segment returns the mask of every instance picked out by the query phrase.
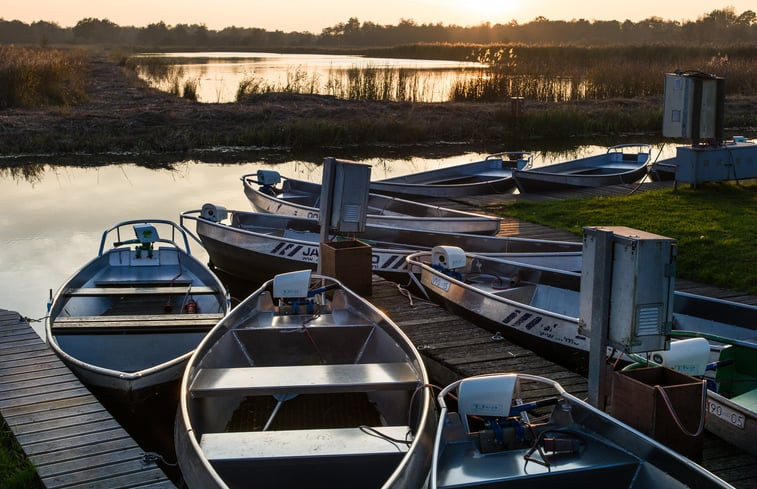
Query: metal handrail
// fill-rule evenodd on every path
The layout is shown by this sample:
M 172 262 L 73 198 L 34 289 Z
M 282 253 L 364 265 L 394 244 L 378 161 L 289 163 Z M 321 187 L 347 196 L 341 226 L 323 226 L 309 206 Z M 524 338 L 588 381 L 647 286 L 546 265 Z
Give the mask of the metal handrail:
M 174 222 L 166 219 L 137 219 L 133 220 L 122 221 L 105 230 L 102 235 L 98 253 L 98 256 L 102 256 L 105 250 L 105 244 L 109 235 L 115 231 L 119 243 L 121 240 L 120 236 L 121 232 L 121 228 L 131 225 L 140 224 L 160 224 L 170 226 L 172 233 L 171 239 L 160 238 L 155 241 L 170 244 L 177 248 L 182 248 L 175 240 L 177 231 L 183 239 L 184 245 L 184 250 L 187 255 L 191 255 L 188 238 L 186 232 Z

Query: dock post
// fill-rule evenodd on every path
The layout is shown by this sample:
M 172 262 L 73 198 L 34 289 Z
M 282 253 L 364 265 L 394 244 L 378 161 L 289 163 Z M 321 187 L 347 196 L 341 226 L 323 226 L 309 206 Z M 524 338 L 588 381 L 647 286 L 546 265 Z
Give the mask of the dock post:
M 584 227 L 584 253 L 581 280 L 580 318 L 579 325 L 584 335 L 588 331 L 590 342 L 588 373 L 588 402 L 593 406 L 605 410 L 608 395 L 607 382 L 606 354 L 609 323 L 610 298 L 612 274 L 612 262 L 613 232 L 605 229 Z

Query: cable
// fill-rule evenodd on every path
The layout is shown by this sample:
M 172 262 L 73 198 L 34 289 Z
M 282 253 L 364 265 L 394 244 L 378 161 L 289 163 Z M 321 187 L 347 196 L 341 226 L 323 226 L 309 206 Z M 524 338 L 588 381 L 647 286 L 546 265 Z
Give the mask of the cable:
M 402 451 L 399 446 L 399 444 L 410 446 L 410 442 L 406 440 L 402 440 L 393 438 L 373 428 L 366 425 L 360 425 L 359 429 L 370 436 L 376 437 L 380 439 L 383 439 L 395 445 L 398 451 Z

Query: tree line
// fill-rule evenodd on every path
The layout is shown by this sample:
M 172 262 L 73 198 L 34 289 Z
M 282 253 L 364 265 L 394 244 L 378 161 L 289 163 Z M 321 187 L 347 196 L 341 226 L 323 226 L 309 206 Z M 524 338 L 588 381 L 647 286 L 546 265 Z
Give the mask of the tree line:
M 658 43 L 665 44 L 708 45 L 752 44 L 757 42 L 757 14 L 750 9 L 738 14 L 732 6 L 714 10 L 691 21 L 676 21 L 653 17 L 638 22 L 588 20 L 554 21 L 541 16 L 521 25 L 514 21 L 505 24 L 488 22 L 468 27 L 440 24 L 420 24 L 410 19 L 403 19 L 396 25 L 382 25 L 372 22 L 361 22 L 355 17 L 323 29 L 320 33 L 271 31 L 262 28 L 230 26 L 220 30 L 210 30 L 203 24 L 179 24 L 171 26 L 161 21 L 144 27 L 120 26 L 106 19 L 84 18 L 72 27 L 62 27 L 56 23 L 40 21 L 27 24 L 17 20 L 0 19 L 0 43 L 63 44 L 100 44 L 158 49 L 174 48 L 272 49 L 356 49 L 420 43 L 475 44 L 508 43 L 574 45 L 620 45 Z

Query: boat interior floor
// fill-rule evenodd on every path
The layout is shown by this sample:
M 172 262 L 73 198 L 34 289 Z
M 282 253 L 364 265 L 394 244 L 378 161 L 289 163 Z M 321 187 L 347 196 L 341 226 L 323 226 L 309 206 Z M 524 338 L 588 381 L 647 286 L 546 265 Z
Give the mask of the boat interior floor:
M 483 487 L 490 488 L 498 487 L 517 488 L 544 487 L 574 488 L 597 487 L 638 487 L 635 481 L 644 479 L 644 464 L 636 457 L 619 448 L 587 435 L 564 431 L 546 434 L 541 440 L 558 439 L 555 443 L 566 447 L 562 453 L 540 452 L 528 447 L 482 453 L 476 447 L 476 443 L 470 439 L 449 443 L 445 446 L 439 466 L 445 468 L 437 473 L 437 488 Z M 527 454 L 531 460 L 526 460 Z
M 356 427 L 361 425 L 381 426 L 381 420 L 375 405 L 369 401 L 367 394 L 363 392 L 345 392 L 347 393 L 315 394 L 302 394 L 283 403 L 270 427 L 271 430 L 295 430 Z M 245 398 L 234 412 L 226 427 L 225 432 L 259 431 L 263 429 L 277 403 L 276 397 L 270 396 L 253 396 Z

